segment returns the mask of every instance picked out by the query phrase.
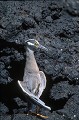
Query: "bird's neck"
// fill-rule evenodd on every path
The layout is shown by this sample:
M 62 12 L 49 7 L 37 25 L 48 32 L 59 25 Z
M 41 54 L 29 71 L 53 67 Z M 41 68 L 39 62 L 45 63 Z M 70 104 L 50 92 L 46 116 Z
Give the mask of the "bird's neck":
M 26 60 L 32 58 L 34 58 L 34 51 L 30 50 L 27 46 L 26 55 Z
M 26 56 L 26 63 L 25 70 L 29 72 L 33 72 L 31 73 L 35 72 L 39 72 L 39 69 L 35 59 L 34 52 L 28 48 L 27 47 Z

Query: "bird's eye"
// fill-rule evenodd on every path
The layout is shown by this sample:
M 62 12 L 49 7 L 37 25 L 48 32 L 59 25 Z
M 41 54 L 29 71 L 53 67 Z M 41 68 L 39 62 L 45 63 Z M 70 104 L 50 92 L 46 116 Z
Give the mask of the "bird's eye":
M 36 39 L 34 44 L 36 48 L 37 47 L 39 46 L 39 43 Z

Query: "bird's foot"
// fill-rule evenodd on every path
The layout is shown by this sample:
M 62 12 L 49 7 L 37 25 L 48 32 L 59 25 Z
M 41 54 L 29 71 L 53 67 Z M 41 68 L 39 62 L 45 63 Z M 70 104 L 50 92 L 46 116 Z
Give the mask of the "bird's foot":
M 32 115 L 42 119 L 47 119 L 48 117 L 49 116 L 45 116 L 41 114 L 40 114 L 30 111 L 26 114 L 28 115 Z

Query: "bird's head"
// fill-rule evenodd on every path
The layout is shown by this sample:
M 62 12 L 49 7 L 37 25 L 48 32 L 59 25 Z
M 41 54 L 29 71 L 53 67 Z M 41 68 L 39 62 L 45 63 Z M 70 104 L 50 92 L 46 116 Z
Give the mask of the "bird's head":
M 48 51 L 48 49 L 42 45 L 35 39 L 30 39 L 25 43 L 27 43 L 27 47 L 33 51 L 37 49 L 42 49 L 40 50 Z

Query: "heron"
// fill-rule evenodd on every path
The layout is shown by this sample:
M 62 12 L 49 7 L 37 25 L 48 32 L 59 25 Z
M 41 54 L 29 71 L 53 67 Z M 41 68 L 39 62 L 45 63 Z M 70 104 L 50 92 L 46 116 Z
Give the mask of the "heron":
M 34 103 L 40 107 L 42 107 L 48 110 L 52 110 L 51 109 L 50 107 L 45 105 L 45 103 L 40 99 L 40 95 L 41 96 L 43 92 L 46 87 L 46 77 L 43 71 L 40 71 L 38 66 L 34 55 L 34 51 L 37 49 L 41 49 L 45 51 L 48 51 L 48 49 L 39 43 L 37 40 L 33 39 L 30 39 L 26 41 L 26 61 L 24 71 L 23 81 L 19 81 L 18 79 L 18 83 L 20 87 L 25 94 L 27 97 L 28 95 L 29 100 L 30 100 Z M 45 117 L 45 116 L 42 115 L 42 117 L 46 118 Z M 41 114 L 37 114 L 35 115 L 39 115 Z

